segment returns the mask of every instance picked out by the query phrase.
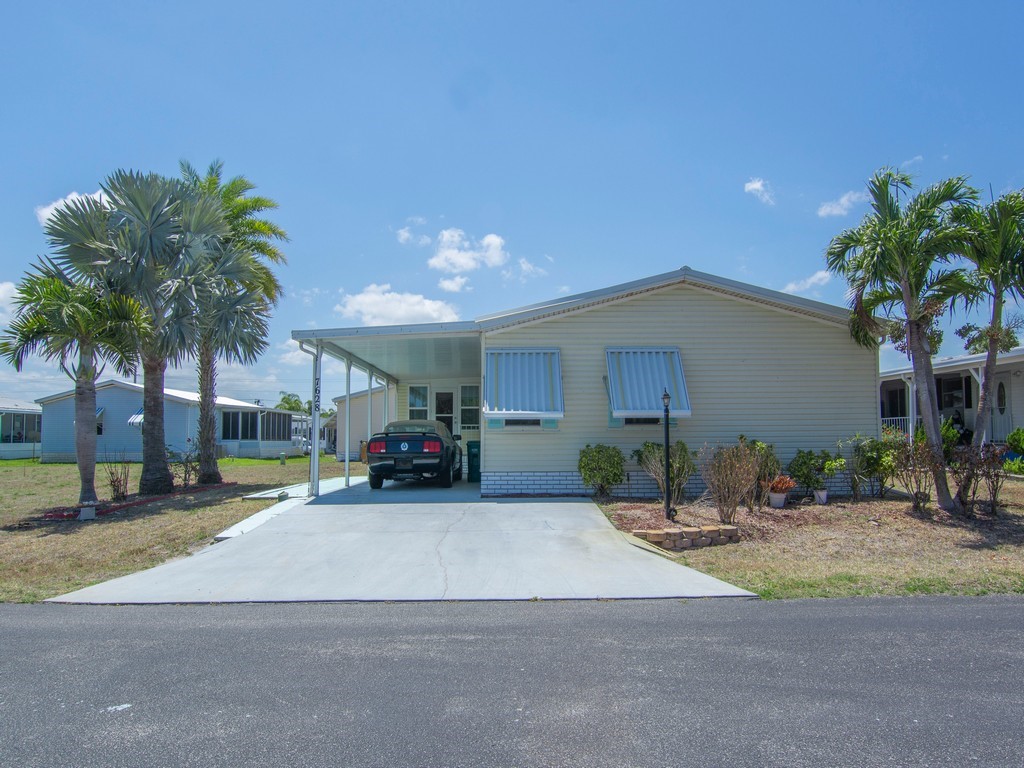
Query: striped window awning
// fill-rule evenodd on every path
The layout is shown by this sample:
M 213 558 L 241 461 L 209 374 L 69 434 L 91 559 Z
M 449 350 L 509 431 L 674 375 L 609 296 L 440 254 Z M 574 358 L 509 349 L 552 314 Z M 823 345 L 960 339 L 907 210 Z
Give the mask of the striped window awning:
M 100 406 L 96 408 L 96 418 L 99 419 L 102 415 L 105 409 L 103 406 Z
M 628 348 L 606 348 L 609 393 L 613 418 L 631 418 L 660 417 L 664 416 L 663 393 L 667 390 L 671 397 L 670 417 L 688 417 L 692 415 L 682 364 L 678 348 L 670 347 L 632 347 Z
M 129 425 L 141 428 L 143 424 L 144 418 L 144 408 L 140 408 L 134 415 L 129 418 L 128 423 Z
M 513 418 L 560 419 L 564 417 L 564 410 L 559 349 L 522 349 L 487 349 L 485 372 L 483 414 L 489 418 Z

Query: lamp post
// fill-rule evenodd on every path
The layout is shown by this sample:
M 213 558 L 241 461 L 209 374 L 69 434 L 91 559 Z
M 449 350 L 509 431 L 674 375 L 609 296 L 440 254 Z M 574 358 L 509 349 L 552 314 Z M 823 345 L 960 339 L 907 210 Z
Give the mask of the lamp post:
M 671 507 L 671 479 L 669 422 L 671 397 L 666 388 L 662 396 L 664 408 L 664 452 L 665 462 L 664 483 L 665 499 L 664 504 L 665 514 L 665 518 L 670 521 L 674 520 L 675 514 Z

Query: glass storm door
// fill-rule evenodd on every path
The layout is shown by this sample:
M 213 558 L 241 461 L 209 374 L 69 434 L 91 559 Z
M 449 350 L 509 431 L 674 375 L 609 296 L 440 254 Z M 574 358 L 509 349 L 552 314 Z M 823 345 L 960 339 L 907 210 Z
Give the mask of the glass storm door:
M 1004 441 L 1012 428 L 1012 416 L 1010 404 L 1010 381 L 1008 376 L 1002 375 L 996 377 L 992 400 L 991 433 L 990 440 L 998 442 Z
M 455 403 L 454 392 L 450 391 L 436 391 L 434 397 L 435 397 L 434 408 L 434 419 L 445 424 L 449 432 L 456 434 L 454 414 L 455 416 Z

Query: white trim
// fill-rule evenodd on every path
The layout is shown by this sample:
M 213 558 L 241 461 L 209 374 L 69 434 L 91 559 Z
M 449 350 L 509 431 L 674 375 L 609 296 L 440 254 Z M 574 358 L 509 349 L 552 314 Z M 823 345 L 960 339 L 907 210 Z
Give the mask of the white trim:
M 430 383 L 420 382 L 407 384 L 407 407 L 406 418 L 411 420 L 418 417 L 414 417 L 410 414 L 412 409 L 411 402 L 411 389 L 414 387 L 423 387 L 427 389 L 426 402 L 426 408 L 427 412 L 425 419 L 430 420 L 433 418 L 432 395 L 432 389 Z M 422 410 L 422 407 L 417 405 L 416 410 Z

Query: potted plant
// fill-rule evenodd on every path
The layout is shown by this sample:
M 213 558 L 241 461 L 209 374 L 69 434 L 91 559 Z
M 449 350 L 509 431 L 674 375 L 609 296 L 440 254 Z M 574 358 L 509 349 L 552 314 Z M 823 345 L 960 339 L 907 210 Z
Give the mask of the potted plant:
M 826 478 L 830 478 L 846 467 L 845 459 L 838 455 L 834 456 L 825 449 L 817 453 L 809 450 L 799 450 L 787 468 L 795 480 L 813 495 L 816 503 L 821 504 L 827 503 Z
M 816 503 L 821 504 L 827 504 L 828 489 L 824 487 L 826 478 L 831 479 L 839 472 L 845 470 L 846 466 L 846 460 L 838 454 L 827 459 L 822 463 L 821 468 L 822 481 L 821 482 L 822 488 L 813 490 Z
M 768 485 L 768 489 L 769 503 L 771 508 L 779 509 L 783 508 L 786 502 L 789 490 L 796 486 L 796 482 L 788 475 L 780 474 L 773 479 Z

